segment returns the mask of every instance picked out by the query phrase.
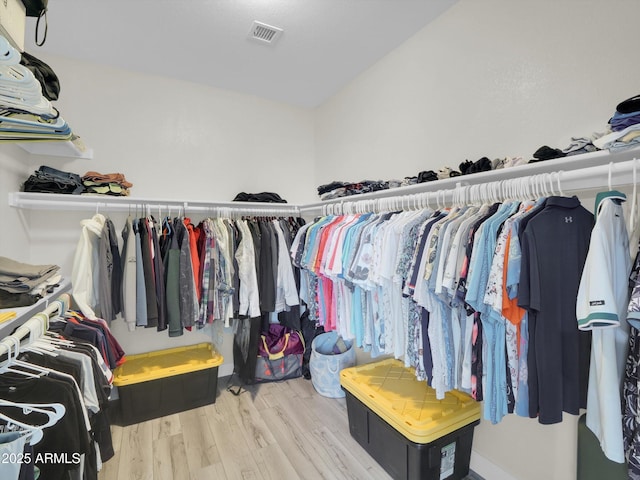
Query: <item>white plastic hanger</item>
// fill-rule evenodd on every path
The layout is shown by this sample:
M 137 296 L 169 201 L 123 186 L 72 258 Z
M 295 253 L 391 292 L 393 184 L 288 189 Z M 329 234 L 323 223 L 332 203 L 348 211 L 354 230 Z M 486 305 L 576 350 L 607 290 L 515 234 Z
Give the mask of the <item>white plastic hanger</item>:
M 43 436 L 42 428 L 27 424 L 16 420 L 10 417 L 0 413 L 0 419 L 7 421 L 7 427 L 10 428 L 14 425 L 18 426 L 23 428 L 25 430 L 17 432 L 28 436 L 30 445 L 35 445 L 42 440 Z
M 40 378 L 41 374 L 36 374 L 18 369 L 12 367 L 17 365 L 17 356 L 19 352 L 19 340 L 11 335 L 2 340 L 2 343 L 7 349 L 8 358 L 4 364 L 0 366 L 0 374 L 5 373 L 13 373 L 25 376 L 31 378 Z
M 551 173 L 547 173 L 546 176 L 547 179 L 549 183 L 549 189 L 552 196 L 556 196 L 556 193 L 553 182 L 553 176 Z
M 630 236 L 634 236 L 636 225 L 636 215 L 637 193 L 637 159 L 633 158 L 632 179 L 633 184 L 632 189 L 631 210 L 630 212 L 628 230 Z
M 549 197 L 549 192 L 548 192 L 544 174 L 540 174 L 539 176 L 538 174 L 538 179 L 540 187 L 541 192 L 544 197 Z
M 612 185 L 612 178 L 613 162 L 610 162 L 608 168 L 608 189 L 609 191 L 613 190 Z
M 21 55 L 19 51 L 12 46 L 9 42 L 4 36 L 0 35 L 0 65 L 15 65 L 19 64 L 21 59 Z
M 20 353 L 20 340 L 16 337 L 12 335 L 6 337 L 6 340 L 11 342 L 15 345 L 11 351 L 12 355 L 10 357 L 8 366 L 6 371 L 21 374 L 33 378 L 39 378 L 43 375 L 50 373 L 52 371 L 44 367 L 19 360 L 18 356 Z M 12 369 L 11 366 L 17 366 L 32 370 L 32 372 L 16 369 Z
M 32 412 L 37 412 L 46 415 L 48 419 L 44 424 L 38 425 L 29 425 L 36 428 L 46 428 L 55 424 L 64 416 L 66 409 L 64 405 L 60 403 L 46 403 L 42 404 L 20 403 L 13 402 L 0 398 L 0 406 L 5 406 L 18 408 L 22 409 L 24 414 L 27 415 Z
M 557 172 L 557 182 L 559 193 L 560 196 L 564 196 L 564 194 L 561 185 L 561 174 L 564 172 L 561 170 Z

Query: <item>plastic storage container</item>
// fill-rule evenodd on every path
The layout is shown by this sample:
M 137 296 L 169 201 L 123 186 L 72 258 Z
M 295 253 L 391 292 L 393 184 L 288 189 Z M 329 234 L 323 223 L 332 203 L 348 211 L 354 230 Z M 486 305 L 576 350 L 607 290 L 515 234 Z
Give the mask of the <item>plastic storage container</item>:
M 115 369 L 113 385 L 117 386 L 120 399 L 120 422 L 125 425 L 141 422 L 209 404 L 215 403 L 217 391 L 218 366 L 222 364 L 223 357 L 214 351 L 210 343 L 203 343 L 194 345 L 128 356 L 125 363 Z
M 403 362 L 392 359 L 345 369 L 341 373 L 341 384 L 346 394 L 350 434 L 394 479 L 437 480 L 459 480 L 468 475 L 474 428 L 480 421 L 480 404 L 466 394 L 456 391 L 448 392 L 443 400 L 436 400 L 435 391 L 424 382 L 417 381 L 413 369 L 405 368 Z

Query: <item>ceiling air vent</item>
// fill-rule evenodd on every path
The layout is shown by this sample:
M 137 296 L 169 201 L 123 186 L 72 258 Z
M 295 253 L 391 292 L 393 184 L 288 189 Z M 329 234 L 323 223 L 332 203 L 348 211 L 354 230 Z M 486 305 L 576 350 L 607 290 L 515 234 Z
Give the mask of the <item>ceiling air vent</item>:
M 269 25 L 256 21 L 254 21 L 250 32 L 249 37 L 255 40 L 265 43 L 272 44 L 279 38 L 283 31 L 283 29 Z

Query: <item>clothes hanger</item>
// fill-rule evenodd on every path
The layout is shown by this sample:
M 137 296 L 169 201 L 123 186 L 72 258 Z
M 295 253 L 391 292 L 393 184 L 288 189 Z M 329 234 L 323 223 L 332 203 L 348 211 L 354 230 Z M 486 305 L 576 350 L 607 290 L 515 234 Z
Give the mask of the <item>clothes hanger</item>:
M 4 36 L 0 35 L 0 65 L 15 65 L 19 64 L 21 59 L 21 55 L 19 51 L 10 44 L 10 43 Z
M 547 197 L 549 196 L 547 191 L 546 188 L 546 184 L 543 180 L 543 178 L 542 174 L 538 174 L 536 180 L 538 184 L 539 189 L 542 195 L 542 196 Z
M 564 196 L 564 194 L 561 185 L 561 174 L 564 172 L 561 170 L 557 172 L 557 182 L 559 194 L 560 196 Z
M 38 104 L 42 96 L 42 92 L 41 87 L 31 72 L 27 68 L 20 64 L 10 65 L 0 63 L 0 96 L 8 100 L 10 104 L 19 105 L 29 105 Z M 7 105 L 4 101 L 2 105 Z M 24 107 L 25 110 L 29 107 Z
M 42 88 L 32 72 L 23 65 L 18 64 L 14 65 L 0 65 L 0 101 L 4 108 L 11 108 L 36 115 L 53 118 L 59 117 L 57 112 L 49 100 L 42 95 Z
M 539 177 L 538 181 L 541 194 L 545 197 L 550 197 L 549 192 L 547 188 L 546 182 L 544 180 L 544 175 L 539 173 Z
M 469 188 L 469 193 L 468 200 L 469 204 L 473 205 L 477 205 L 478 204 L 476 196 L 477 196 L 477 186 L 475 185 L 470 185 Z
M 11 335 L 2 340 L 2 344 L 7 348 L 8 357 L 5 364 L 0 365 L 0 374 L 7 373 L 13 373 L 25 376 L 31 378 L 40 378 L 42 375 L 24 371 L 19 369 L 11 368 L 14 366 L 20 366 L 15 362 L 18 362 L 17 357 L 19 350 L 19 340 L 15 337 Z
M 505 187 L 505 181 L 503 180 L 499 180 L 495 183 L 497 183 L 496 187 L 496 191 L 497 197 L 499 197 L 502 202 L 505 202 L 509 200 Z
M 633 184 L 631 208 L 629 220 L 628 232 L 633 235 L 635 231 L 636 217 L 637 190 L 637 159 L 635 158 L 633 159 L 632 180 Z
M 535 177 L 535 175 L 534 175 L 532 176 L 531 177 L 531 184 L 532 192 L 535 198 L 541 198 L 541 193 L 539 190 L 539 186 Z
M 509 195 L 512 200 L 519 200 L 519 196 L 517 187 L 518 183 L 517 181 L 507 180 L 507 184 Z
M 547 173 L 545 178 L 548 180 L 549 184 L 549 189 L 551 196 L 556 196 L 556 193 L 553 182 L 553 176 L 551 173 Z
M 0 412 L 0 419 L 7 421 L 7 428 L 10 429 L 15 425 L 23 428 L 23 430 L 17 432 L 26 436 L 27 436 L 30 445 L 35 445 L 41 441 L 44 435 L 41 427 L 38 427 L 18 421 Z
M 48 317 L 45 317 L 37 315 L 30 319 L 31 323 L 25 324 L 29 328 L 29 333 L 26 344 L 20 346 L 21 350 L 31 351 L 42 354 L 47 354 L 53 356 L 59 356 L 56 352 L 58 346 L 71 346 L 75 345 L 72 341 L 65 339 L 54 337 L 47 331 L 48 327 Z M 58 315 L 54 318 L 57 320 L 66 321 L 62 315 Z
M 66 412 L 66 407 L 60 403 L 18 403 L 0 398 L 0 407 L 3 406 L 13 407 L 22 409 L 24 414 L 27 415 L 32 412 L 37 412 L 45 415 L 49 418 L 46 423 L 41 425 L 32 426 L 38 428 L 45 428 L 53 425 L 59 421 L 63 417 Z
M 613 162 L 610 162 L 608 168 L 608 189 L 609 191 L 613 190 L 612 185 L 612 178 Z

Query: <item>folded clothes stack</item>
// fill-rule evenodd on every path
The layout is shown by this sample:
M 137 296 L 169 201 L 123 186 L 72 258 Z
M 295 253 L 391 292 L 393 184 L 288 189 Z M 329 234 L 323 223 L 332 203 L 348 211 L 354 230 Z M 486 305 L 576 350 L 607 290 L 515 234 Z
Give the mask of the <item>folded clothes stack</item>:
M 625 100 L 617 105 L 615 112 L 609 121 L 609 132 L 593 141 L 595 146 L 602 149 L 607 149 L 611 151 L 616 151 L 634 147 L 640 145 L 640 95 Z
M 551 147 L 544 145 L 539 148 L 534 152 L 533 157 L 535 157 L 528 162 L 533 163 L 552 159 L 565 157 L 567 155 L 560 149 Z
M 484 171 L 488 171 L 492 169 L 492 162 L 487 157 L 483 157 L 478 160 L 474 162 L 467 160 L 459 165 L 459 168 L 462 175 L 465 175 Z
M 12 308 L 33 305 L 45 295 L 52 292 L 62 279 L 58 272 L 60 267 L 56 265 L 35 265 L 19 262 L 6 257 L 0 256 L 0 308 Z
M 568 156 L 577 155 L 596 151 L 599 149 L 592 142 L 600 135 L 594 134 L 592 138 L 580 137 L 572 137 L 571 142 L 568 147 L 564 148 L 562 151 Z
M 322 200 L 328 200 L 348 196 L 388 189 L 389 187 L 389 182 L 379 181 L 364 180 L 356 183 L 342 182 L 336 181 L 317 187 L 318 194 Z
M 128 182 L 122 173 L 113 173 L 103 174 L 91 171 L 86 173 L 82 178 L 82 182 L 86 193 L 91 194 L 96 194 L 116 196 L 127 196 L 131 193 L 129 189 L 134 185 L 132 183 Z
M 275 203 L 286 203 L 288 202 L 278 194 L 273 192 L 268 192 L 252 193 L 240 192 L 234 197 L 233 201 L 250 202 Z
M 80 176 L 74 173 L 63 171 L 47 166 L 40 166 L 33 174 L 28 177 L 23 186 L 23 192 L 30 192 L 64 194 L 81 194 L 84 190 Z
M 322 200 L 327 200 L 390 188 L 394 188 L 434 181 L 465 175 L 488 171 L 515 167 L 529 163 L 544 161 L 592 152 L 607 148 L 611 150 L 626 148 L 640 144 L 640 95 L 621 102 L 617 107 L 616 112 L 609 122 L 612 133 L 605 135 L 595 133 L 590 137 L 572 137 L 569 145 L 563 149 L 543 145 L 536 150 L 530 160 L 520 157 L 510 157 L 496 158 L 492 160 L 484 156 L 475 161 L 466 160 L 458 165 L 459 171 L 445 165 L 438 170 L 426 170 L 419 172 L 417 176 L 405 177 L 401 180 L 377 181 L 365 181 L 354 183 L 335 181 L 318 187 L 318 193 Z

